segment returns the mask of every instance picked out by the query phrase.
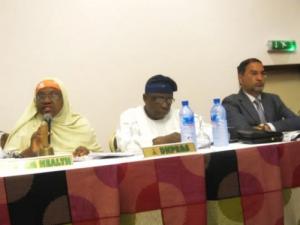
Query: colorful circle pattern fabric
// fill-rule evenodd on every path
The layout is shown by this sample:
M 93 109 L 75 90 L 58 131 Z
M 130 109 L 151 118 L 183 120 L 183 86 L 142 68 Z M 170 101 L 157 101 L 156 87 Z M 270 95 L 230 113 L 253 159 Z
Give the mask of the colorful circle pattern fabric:
M 97 225 L 242 225 L 300 225 L 300 142 L 291 142 L 277 145 L 263 146 L 237 150 L 213 152 L 208 154 L 195 154 L 143 160 L 134 162 L 47 173 L 0 178 L 0 225 L 40 225 L 44 224 Z

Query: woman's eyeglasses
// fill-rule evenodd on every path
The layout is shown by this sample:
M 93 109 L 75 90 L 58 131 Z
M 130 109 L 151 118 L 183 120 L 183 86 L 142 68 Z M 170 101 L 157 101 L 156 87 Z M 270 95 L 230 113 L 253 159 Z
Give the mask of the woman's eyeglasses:
M 38 93 L 36 96 L 36 100 L 39 101 L 43 101 L 47 99 L 45 98 L 48 98 L 53 101 L 57 101 L 57 100 L 61 99 L 62 96 L 61 93 L 55 92 L 51 92 L 47 93 Z

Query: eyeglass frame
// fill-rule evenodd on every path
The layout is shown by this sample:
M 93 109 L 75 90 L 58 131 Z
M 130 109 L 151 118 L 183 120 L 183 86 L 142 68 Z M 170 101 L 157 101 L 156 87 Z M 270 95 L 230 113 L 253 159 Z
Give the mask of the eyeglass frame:
M 50 101 L 57 101 L 61 99 L 62 99 L 62 93 L 60 92 L 52 91 L 48 93 L 37 93 L 35 99 L 36 97 L 36 101 L 41 102 L 39 101 L 43 101 L 48 97 L 50 99 L 52 100 Z
M 146 94 L 152 99 L 150 100 L 158 104 L 169 103 L 167 104 L 171 104 L 176 100 L 172 97 L 174 96 L 166 96 L 158 95 Z
M 255 77 L 259 75 L 262 75 L 262 77 L 267 78 L 267 75 L 265 71 L 262 71 L 261 73 L 257 71 L 251 71 L 249 72 L 252 77 Z

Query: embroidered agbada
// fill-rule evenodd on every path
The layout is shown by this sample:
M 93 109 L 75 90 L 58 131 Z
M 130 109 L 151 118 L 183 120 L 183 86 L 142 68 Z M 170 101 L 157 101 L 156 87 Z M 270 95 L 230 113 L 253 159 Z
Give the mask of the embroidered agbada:
M 60 153 L 72 153 L 77 147 L 81 146 L 85 147 L 91 151 L 99 151 L 100 147 L 97 142 L 95 132 L 91 127 L 87 119 L 76 113 L 72 112 L 69 102 L 66 90 L 62 82 L 55 78 L 47 78 L 44 80 L 53 80 L 59 85 L 63 98 L 63 106 L 59 113 L 52 119 L 51 128 L 51 146 L 53 147 L 55 154 Z M 43 116 L 37 112 L 35 101 L 35 95 L 33 100 L 16 124 L 15 128 L 11 132 L 3 149 L 7 151 L 16 150 L 21 152 L 29 147 L 32 134 L 37 130 L 43 120 Z
M 171 108 L 169 113 L 162 119 L 158 120 L 153 120 L 148 117 L 142 105 L 137 107 L 128 109 L 121 114 L 119 126 L 117 130 L 116 135 L 118 147 L 121 151 L 132 151 L 137 154 L 142 154 L 142 147 L 148 147 L 153 145 L 152 140 L 157 137 L 167 135 L 176 132 L 180 133 L 179 113 L 179 109 L 175 109 Z M 203 143 L 200 134 L 201 128 L 204 133 L 208 134 L 209 137 L 212 141 L 212 130 L 211 125 L 204 122 L 201 117 L 195 114 L 195 120 L 197 141 L 198 145 L 197 148 L 201 148 Z M 202 127 L 200 127 L 200 120 L 202 124 Z

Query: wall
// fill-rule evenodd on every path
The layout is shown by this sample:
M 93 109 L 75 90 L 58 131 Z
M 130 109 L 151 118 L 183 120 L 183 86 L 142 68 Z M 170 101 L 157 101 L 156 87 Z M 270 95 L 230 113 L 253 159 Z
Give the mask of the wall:
M 275 71 L 268 73 L 265 91 L 278 94 L 284 102 L 290 109 L 296 113 L 300 112 L 300 100 L 299 102 L 300 96 L 299 88 L 300 86 L 300 71 L 294 70 L 290 71 Z
M 35 85 L 42 77 L 51 75 L 60 78 L 66 84 L 74 110 L 86 116 L 95 127 L 100 143 L 107 149 L 106 141 L 115 129 L 120 113 L 127 108 L 142 104 L 143 88 L 146 80 L 151 76 L 159 73 L 171 76 L 178 82 L 179 90 L 175 95 L 176 101 L 175 106 L 179 105 L 181 99 L 189 99 L 194 110 L 208 120 L 212 98 L 219 96 L 223 97 L 238 90 L 235 68 L 240 61 L 249 57 L 258 57 L 266 64 L 299 63 L 300 53 L 288 54 L 268 54 L 266 44 L 269 39 L 293 39 L 300 43 L 300 34 L 298 30 L 300 18 L 300 3 L 296 0 L 255 0 L 249 1 L 229 0 L 206 0 L 135 0 L 127 1 L 115 0 L 111 1 L 95 0 L 0 0 L 0 93 L 1 97 L 0 108 L 0 129 L 10 130 L 31 99 Z

